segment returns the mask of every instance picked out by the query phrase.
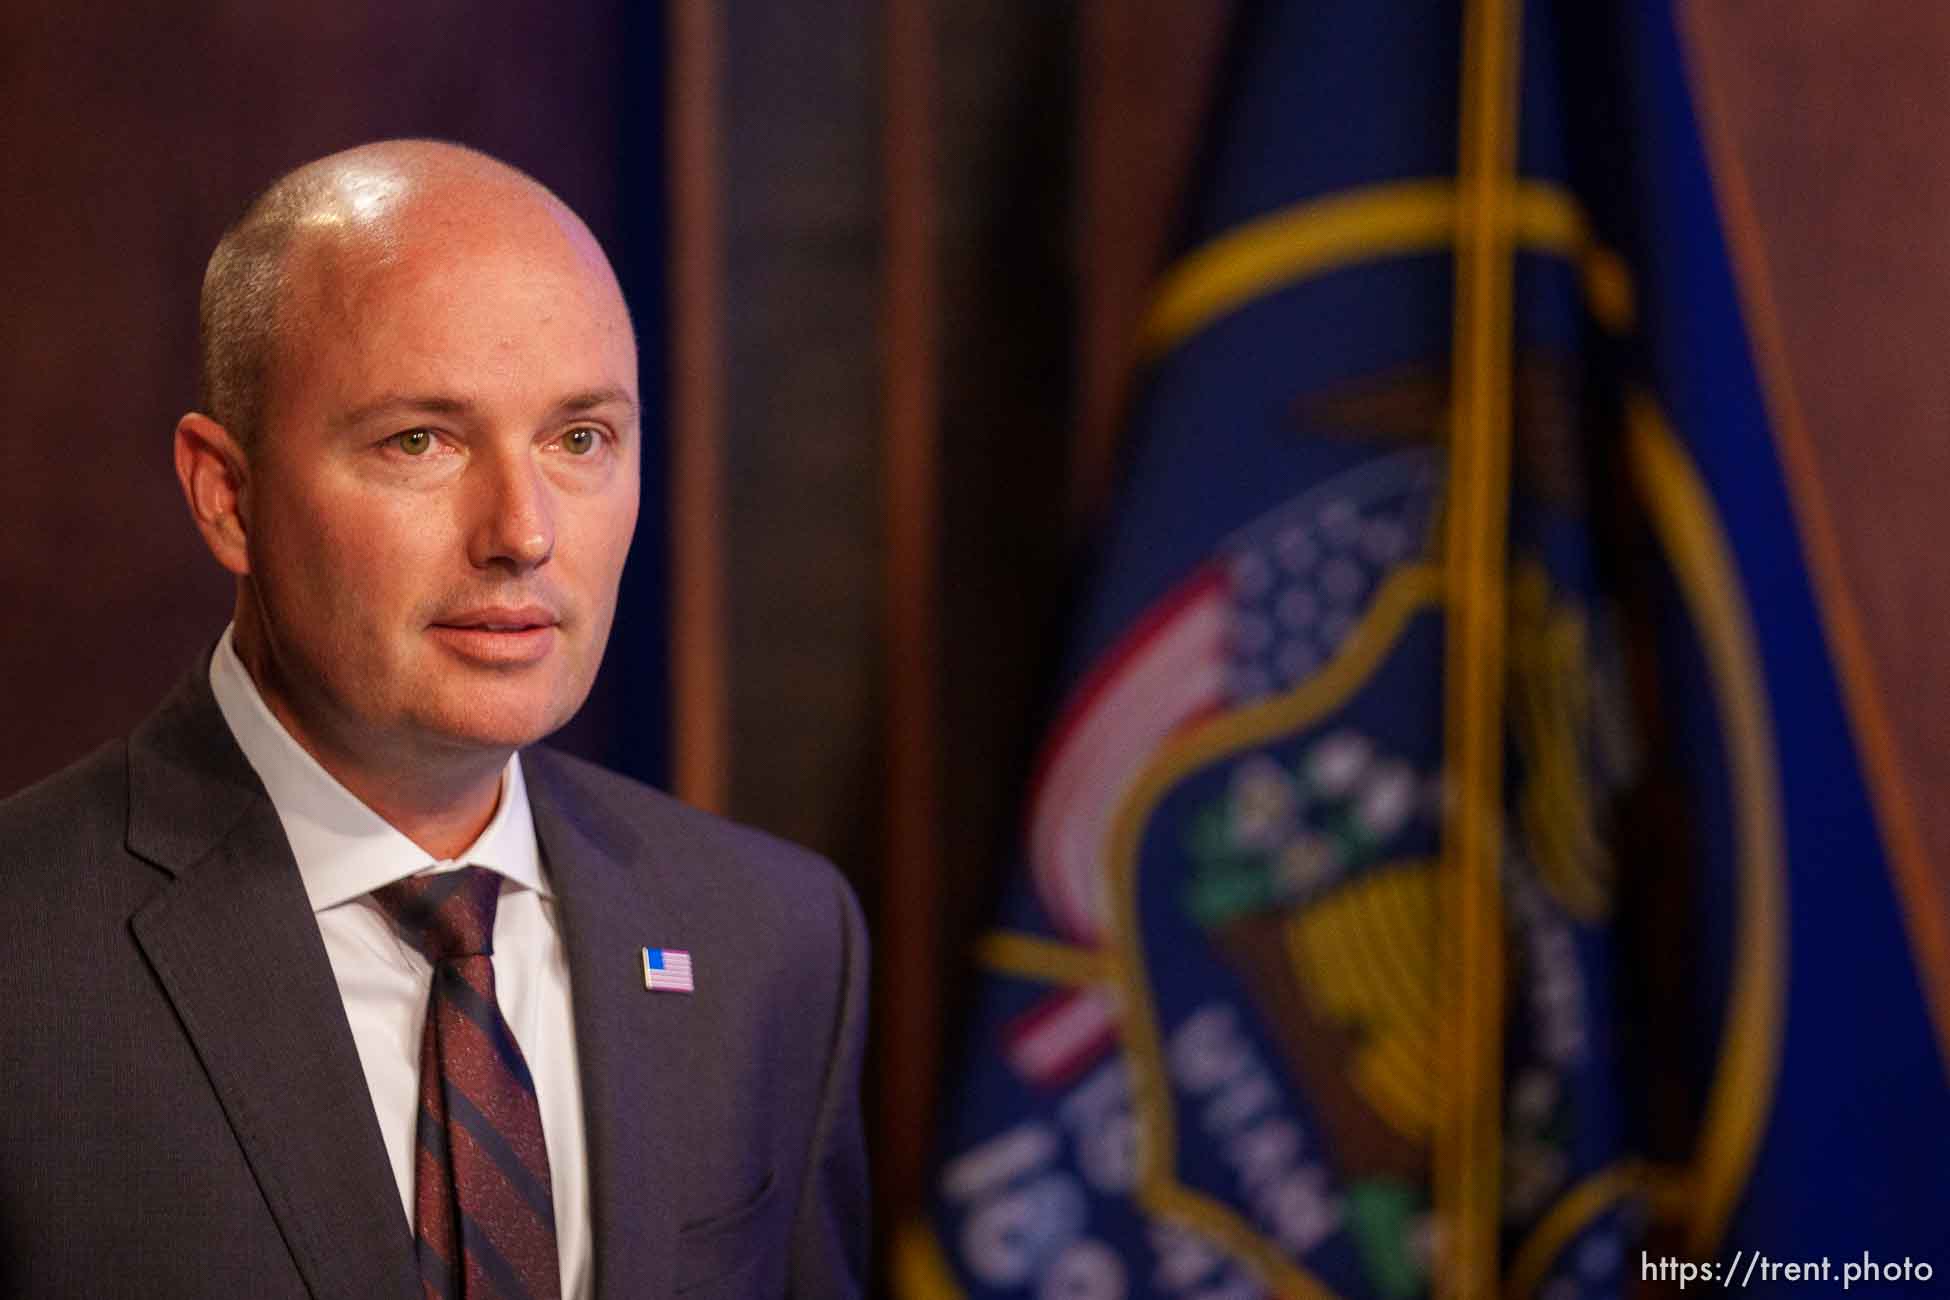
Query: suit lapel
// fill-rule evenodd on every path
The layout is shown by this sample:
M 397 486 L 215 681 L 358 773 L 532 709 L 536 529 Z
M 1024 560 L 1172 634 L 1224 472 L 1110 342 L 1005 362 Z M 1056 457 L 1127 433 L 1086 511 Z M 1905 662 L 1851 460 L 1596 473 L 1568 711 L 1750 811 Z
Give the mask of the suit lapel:
M 637 868 L 649 852 L 632 830 L 606 817 L 591 798 L 570 788 L 570 777 L 547 752 L 529 751 L 524 757 L 537 833 L 557 893 L 568 954 L 589 1153 L 596 1300 L 633 1300 L 670 1294 L 676 1234 L 684 1099 L 696 1073 L 697 1034 L 691 998 L 647 993 L 641 972 L 640 951 L 646 944 L 687 948 L 692 938 L 682 902 L 656 872 Z
M 203 674 L 198 671 L 130 742 L 131 801 L 129 847 L 176 878 L 134 917 L 132 929 L 192 1042 L 304 1281 L 315 1297 L 409 1296 L 418 1292 L 410 1235 L 331 967 L 277 814 L 224 726 Z

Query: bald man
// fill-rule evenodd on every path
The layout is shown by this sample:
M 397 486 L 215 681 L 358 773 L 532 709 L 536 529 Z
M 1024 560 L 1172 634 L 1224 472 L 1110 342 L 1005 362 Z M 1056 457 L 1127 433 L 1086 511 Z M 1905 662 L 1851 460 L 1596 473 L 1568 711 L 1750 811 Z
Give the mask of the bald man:
M 538 745 L 583 703 L 600 662 L 637 513 L 641 414 L 629 315 L 603 252 L 575 214 L 526 175 L 445 143 L 404 140 L 339 153 L 283 177 L 255 202 L 211 256 L 201 303 L 202 406 L 175 427 L 174 464 L 195 527 L 236 586 L 234 616 L 209 655 L 134 734 L 0 805 L 0 1221 L 0 1295 L 194 1297 L 839 1297 L 859 1294 L 868 1225 L 857 1095 L 867 949 L 857 907 L 836 872 L 814 857 Z

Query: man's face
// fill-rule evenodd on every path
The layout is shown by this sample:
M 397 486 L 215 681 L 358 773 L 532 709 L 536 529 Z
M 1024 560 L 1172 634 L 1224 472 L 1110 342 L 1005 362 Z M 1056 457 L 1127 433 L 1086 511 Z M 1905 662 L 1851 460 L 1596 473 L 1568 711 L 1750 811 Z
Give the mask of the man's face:
M 519 747 L 555 730 L 583 703 L 600 661 L 638 508 L 639 436 L 635 345 L 624 306 L 593 242 L 569 235 L 548 212 L 526 212 L 499 223 L 464 214 L 443 228 L 437 215 L 384 249 L 319 241 L 291 255 L 292 293 L 250 467 L 246 514 L 261 679 L 274 708 L 318 746 L 366 759 Z

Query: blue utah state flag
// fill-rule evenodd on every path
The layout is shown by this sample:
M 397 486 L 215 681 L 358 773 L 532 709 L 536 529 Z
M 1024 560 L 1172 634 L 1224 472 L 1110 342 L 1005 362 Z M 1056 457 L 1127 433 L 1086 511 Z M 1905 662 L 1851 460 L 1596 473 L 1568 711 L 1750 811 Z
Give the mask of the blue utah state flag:
M 1946 1153 L 1943 1078 L 1788 515 L 1669 16 L 1651 5 L 1441 4 L 1266 4 L 1243 11 L 1179 260 L 1158 288 L 1121 495 L 1068 654 L 1067 687 L 1029 791 L 1020 874 L 980 955 L 988 976 L 943 1132 L 928 1221 L 903 1237 L 898 1282 L 908 1297 L 1608 1296 L 1637 1286 L 1647 1244 L 1704 1259 L 1745 1247 L 1868 1246 L 1932 1238 L 1911 1140 L 1939 1164 Z M 1907 1118 L 1850 1146 L 1809 1122 L 1818 1096 L 1863 1060 L 1901 1082 Z M 1663 723 L 1642 726 L 1644 685 L 1624 673 L 1626 626 L 1657 628 Z M 1862 998 L 1887 1009 L 1889 1032 L 1824 1063 L 1819 1043 Z M 1677 990 L 1641 976 L 1676 935 L 1695 949 Z M 1667 790 L 1666 835 L 1624 835 L 1645 789 Z M 1867 1185 L 1902 1226 L 1874 1231 L 1842 1189 Z M 1790 939 L 1803 895 L 1843 934 Z M 1796 1002 L 1797 984 L 1843 979 L 1854 985 Z M 1844 972 L 1839 949 L 1881 944 Z M 1843 850 L 1859 875 L 1823 870 Z

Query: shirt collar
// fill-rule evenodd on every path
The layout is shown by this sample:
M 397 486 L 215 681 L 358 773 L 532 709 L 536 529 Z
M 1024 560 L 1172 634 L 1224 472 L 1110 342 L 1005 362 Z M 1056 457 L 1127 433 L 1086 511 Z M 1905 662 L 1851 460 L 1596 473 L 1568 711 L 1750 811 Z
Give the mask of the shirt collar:
M 550 897 L 551 891 L 542 867 L 519 755 L 511 754 L 504 770 L 496 811 L 486 828 L 467 850 L 448 862 L 431 862 L 429 855 L 350 792 L 297 743 L 269 709 L 233 646 L 234 623 L 224 631 L 209 666 L 210 685 L 225 721 L 243 753 L 263 783 L 284 828 L 314 912 L 334 907 L 432 866 L 476 865 L 491 868 L 511 881 Z

